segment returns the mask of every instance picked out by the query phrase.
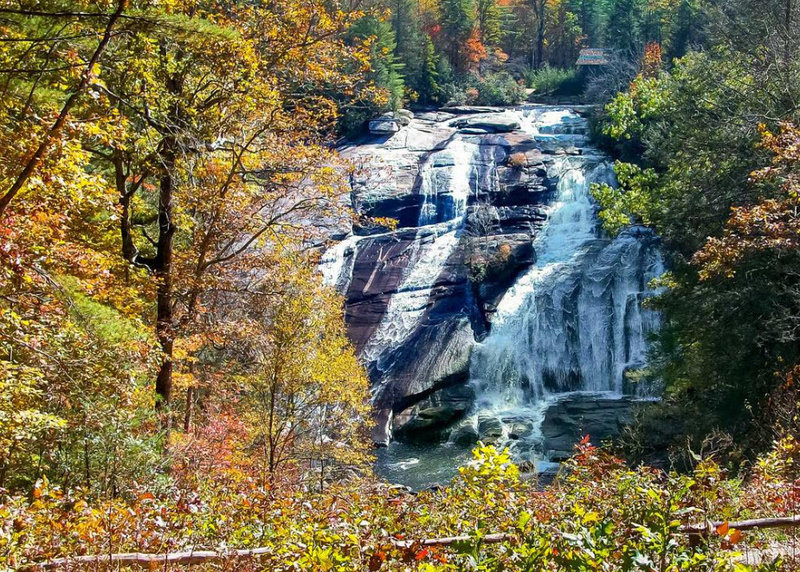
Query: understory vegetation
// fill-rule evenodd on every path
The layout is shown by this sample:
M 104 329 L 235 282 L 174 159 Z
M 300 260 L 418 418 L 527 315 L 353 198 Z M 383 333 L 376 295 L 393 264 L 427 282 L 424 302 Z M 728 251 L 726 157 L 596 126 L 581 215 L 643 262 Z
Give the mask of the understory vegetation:
M 624 462 L 583 441 L 554 484 L 542 490 L 535 481 L 523 480 L 507 453 L 480 445 L 450 487 L 414 494 L 366 479 L 332 487 L 323 493 L 309 491 L 281 497 L 228 467 L 216 475 L 190 465 L 176 472 L 189 489 L 179 488 L 157 496 L 145 488 L 129 498 L 88 503 L 79 491 L 66 492 L 44 481 L 33 490 L 33 500 L 13 497 L 0 506 L 3 521 L 1 549 L 11 567 L 23 569 L 30 563 L 66 556 L 133 552 L 196 554 L 199 569 L 276 570 L 566 570 L 646 570 L 657 571 L 700 570 L 795 570 L 791 551 L 776 554 L 768 549 L 786 537 L 773 531 L 741 531 L 730 524 L 767 510 L 776 517 L 794 514 L 799 489 L 793 464 L 800 450 L 794 440 L 784 440 L 757 462 L 747 479 L 731 478 L 714 459 L 695 456 L 693 470 L 680 474 L 642 468 L 631 470 Z M 261 548 L 257 556 L 235 557 L 234 549 Z M 213 559 L 201 560 L 209 548 L 217 551 Z

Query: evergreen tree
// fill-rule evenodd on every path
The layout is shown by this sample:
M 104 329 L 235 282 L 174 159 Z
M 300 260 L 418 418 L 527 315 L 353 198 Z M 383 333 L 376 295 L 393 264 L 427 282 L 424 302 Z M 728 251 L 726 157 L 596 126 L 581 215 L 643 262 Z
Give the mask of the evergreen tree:
M 683 57 L 690 49 L 703 43 L 704 38 L 705 16 L 698 0 L 681 0 L 676 13 L 674 26 L 671 35 L 667 55 L 668 59 Z
M 397 62 L 401 65 L 406 85 L 412 91 L 419 93 L 422 88 L 420 83 L 424 74 L 425 45 L 426 39 L 421 27 L 419 16 L 415 8 L 415 0 L 391 0 L 391 23 L 394 34 L 396 47 L 395 52 Z
M 385 90 L 388 104 L 391 109 L 397 109 L 401 107 L 404 93 L 404 80 L 401 73 L 402 65 L 397 62 L 395 54 L 396 46 L 395 35 L 391 24 L 372 15 L 368 15 L 358 20 L 351 29 L 351 33 L 354 38 L 371 39 L 370 47 L 371 79 L 378 88 Z
M 434 103 L 439 102 L 440 90 L 439 73 L 438 68 L 440 59 L 437 54 L 433 43 L 429 37 L 425 37 L 423 65 L 421 69 L 421 73 L 416 83 L 417 87 L 418 98 L 421 103 Z
M 599 24 L 598 20 L 599 12 L 597 9 L 598 3 L 594 0 L 572 0 L 569 3 L 569 8 L 571 12 L 577 15 L 579 24 L 585 45 L 590 46 L 594 46 L 598 44 L 601 39 L 599 36 Z
M 498 44 L 501 38 L 501 25 L 502 11 L 496 0 L 477 0 L 476 20 L 480 34 L 480 39 L 483 44 L 493 46 Z
M 624 54 L 636 53 L 641 52 L 644 44 L 642 32 L 642 0 L 611 0 L 605 34 L 606 46 L 618 50 Z
M 467 68 L 463 50 L 475 24 L 475 9 L 472 0 L 442 0 L 440 7 L 441 15 L 441 29 L 444 42 L 444 47 L 456 72 L 462 72 Z

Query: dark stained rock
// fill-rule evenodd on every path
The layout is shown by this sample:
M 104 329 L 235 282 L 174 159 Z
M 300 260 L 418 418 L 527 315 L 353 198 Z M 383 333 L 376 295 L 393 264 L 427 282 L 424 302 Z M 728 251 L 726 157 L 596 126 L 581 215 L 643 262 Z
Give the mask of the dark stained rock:
M 637 402 L 629 397 L 612 397 L 602 394 L 575 394 L 566 397 L 550 406 L 546 413 L 541 429 L 544 440 L 543 447 L 546 455 L 553 461 L 562 461 L 572 456 L 575 445 L 587 434 L 594 445 L 619 435 L 624 426 L 631 422 Z
M 447 405 L 436 406 L 419 410 L 411 419 L 401 425 L 395 426 L 393 433 L 395 438 L 401 441 L 416 442 L 433 442 L 442 440 L 452 424 L 462 418 L 467 410 L 462 408 L 457 408 Z
M 456 120 L 450 123 L 455 127 L 463 130 L 466 129 L 470 132 L 477 130 L 488 133 L 507 133 L 520 129 L 520 123 L 515 119 L 504 114 L 492 114 L 490 115 L 484 115 Z
M 503 434 L 503 425 L 500 419 L 490 416 L 482 416 L 484 415 L 478 417 L 478 433 L 481 441 L 486 444 L 491 444 L 499 441 Z
M 462 446 L 470 446 L 475 444 L 479 441 L 480 436 L 477 430 L 472 423 L 464 423 L 456 427 L 451 433 L 449 438 L 452 443 Z

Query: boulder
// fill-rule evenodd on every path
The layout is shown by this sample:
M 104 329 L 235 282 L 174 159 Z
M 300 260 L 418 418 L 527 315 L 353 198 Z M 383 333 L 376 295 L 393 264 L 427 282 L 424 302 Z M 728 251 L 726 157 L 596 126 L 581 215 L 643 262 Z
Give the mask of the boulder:
M 394 435 L 397 440 L 415 442 L 428 442 L 441 440 L 449 427 L 464 415 L 464 411 L 445 406 L 425 408 L 417 412 L 416 416 L 401 426 L 395 429 Z
M 464 423 L 453 430 L 450 436 L 450 441 L 455 444 L 461 446 L 470 446 L 476 444 L 480 438 L 478 431 L 472 423 Z
M 394 113 L 394 117 L 401 125 L 405 126 L 409 125 L 414 118 L 414 113 L 409 110 L 403 109 L 399 109 Z
M 473 132 L 477 130 L 488 133 L 508 133 L 520 129 L 520 123 L 514 118 L 504 114 L 489 115 L 472 117 L 453 121 L 452 125 L 461 130 L 469 130 L 469 132 Z
M 478 417 L 478 433 L 481 441 L 486 444 L 490 444 L 499 441 L 503 434 L 503 425 L 501 420 L 495 417 L 482 415 Z
M 395 114 L 390 112 L 382 115 L 370 121 L 368 125 L 370 133 L 374 135 L 390 135 L 398 132 L 403 124 L 400 120 L 395 117 Z
M 528 419 L 509 420 L 509 438 L 513 440 L 523 439 L 532 435 L 534 431 L 534 422 Z
M 601 394 L 576 394 L 564 398 L 551 405 L 546 412 L 541 428 L 545 453 L 553 461 L 562 461 L 572 456 L 575 446 L 583 436 L 589 435 L 592 444 L 599 444 L 603 441 L 617 437 L 624 427 L 632 421 L 634 408 L 637 402 L 629 397 L 611 397 Z

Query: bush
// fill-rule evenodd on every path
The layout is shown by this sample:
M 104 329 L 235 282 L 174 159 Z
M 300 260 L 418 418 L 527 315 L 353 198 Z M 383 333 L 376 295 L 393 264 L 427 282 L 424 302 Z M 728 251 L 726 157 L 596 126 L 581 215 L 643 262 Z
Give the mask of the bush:
M 728 477 L 715 460 L 693 453 L 693 466 L 685 473 L 667 473 L 640 466 L 634 470 L 602 449 L 594 448 L 585 438 L 550 487 L 541 487 L 536 481 L 522 478 L 508 451 L 478 444 L 470 461 L 448 487 L 409 494 L 370 480 L 354 480 L 322 492 L 301 489 L 283 497 L 233 473 L 194 483 L 195 488 L 175 489 L 155 494 L 145 487 L 128 498 L 93 499 L 80 489 L 64 490 L 43 480 L 30 496 L 0 497 L 0 569 L 18 569 L 58 557 L 119 552 L 166 552 L 261 548 L 257 558 L 237 559 L 230 555 L 217 565 L 221 568 L 246 571 L 271 570 L 278 572 L 350 570 L 443 572 L 459 570 L 616 571 L 704 571 L 727 572 L 797 570 L 795 562 L 768 559 L 758 567 L 734 561 L 751 548 L 763 547 L 776 537 L 765 531 L 738 532 L 732 525 L 735 520 L 764 515 L 781 516 L 796 514 L 796 498 L 800 492 L 793 460 L 798 454 L 798 442 L 784 438 L 754 465 L 747 479 Z M 705 535 L 690 538 L 682 526 L 724 522 Z M 461 536 L 462 541 L 425 546 L 413 540 Z M 107 570 L 118 568 L 99 564 L 90 569 Z M 500 535 L 499 541 L 487 542 L 488 535 Z
M 473 87 L 477 90 L 477 98 L 475 103 L 482 105 L 512 105 L 517 104 L 524 99 L 525 94 L 524 90 L 510 74 L 506 72 L 486 74 L 483 78 L 478 78 Z
M 534 89 L 534 95 L 579 95 L 583 90 L 583 81 L 577 69 L 576 68 L 564 69 L 546 66 L 537 70 L 529 70 L 525 72 L 525 82 L 528 87 Z

